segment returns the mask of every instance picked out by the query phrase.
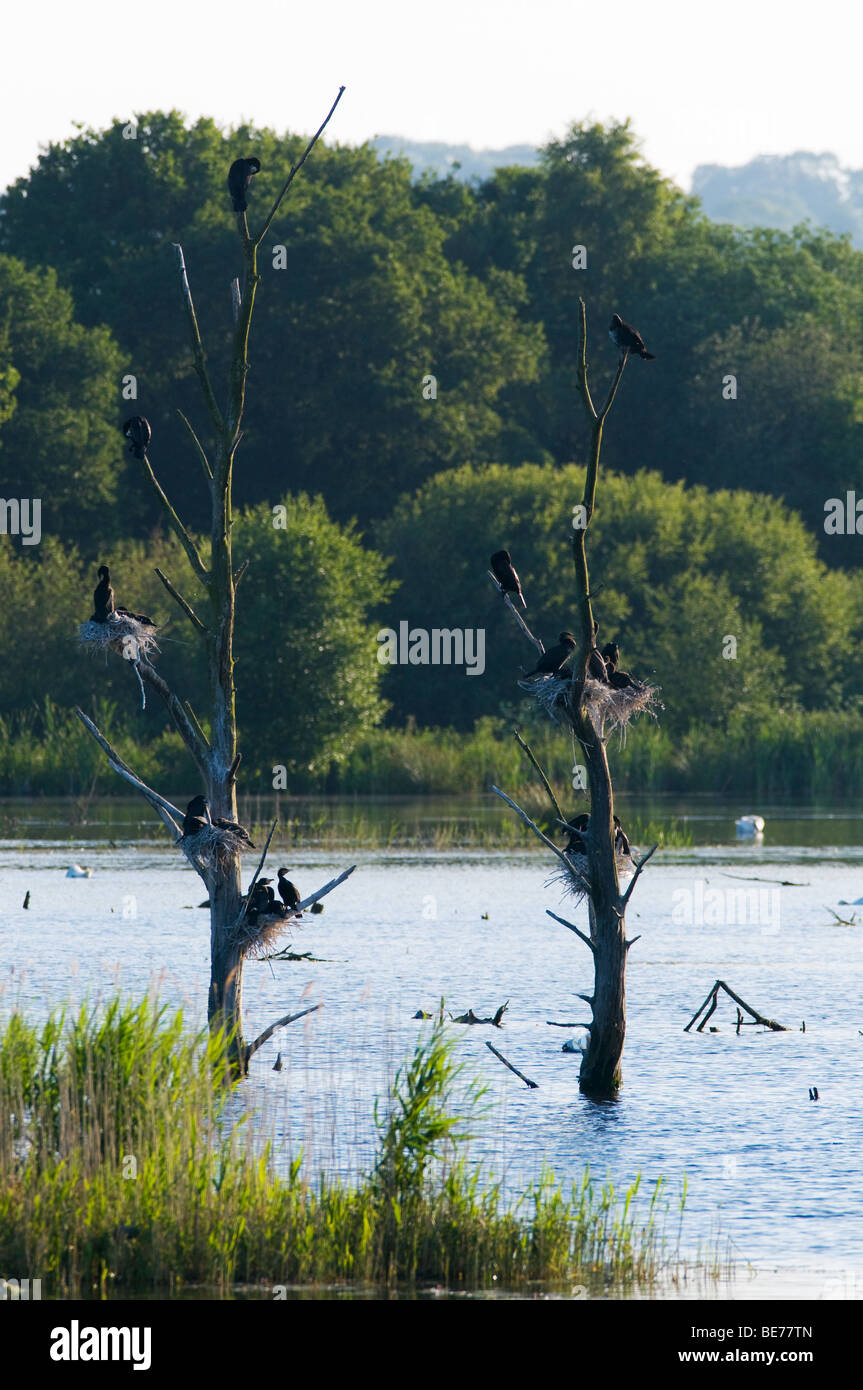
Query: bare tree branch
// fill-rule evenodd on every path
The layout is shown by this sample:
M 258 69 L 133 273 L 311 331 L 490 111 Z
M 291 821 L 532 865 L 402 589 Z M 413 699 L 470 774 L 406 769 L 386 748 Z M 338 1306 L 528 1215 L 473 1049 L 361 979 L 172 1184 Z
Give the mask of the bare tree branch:
M 516 803 L 498 788 L 493 785 L 491 790 L 512 808 L 522 820 L 562 863 L 569 874 L 580 881 L 584 887 L 585 892 L 590 892 L 590 886 L 588 882 L 575 868 L 564 852 L 549 839 Z
M 206 454 L 195 431 L 190 422 L 182 411 L 178 409 L 177 413 L 190 435 L 198 453 L 204 472 L 209 484 L 212 484 L 213 478 L 212 469 Z
M 167 590 L 175 600 L 192 623 L 202 634 L 208 631 L 205 625 L 197 616 L 191 607 L 161 570 L 156 566 L 155 572 Z
M 294 1014 L 287 1015 L 279 1019 L 258 1036 L 248 1047 L 246 1051 L 246 1058 L 247 1062 L 262 1045 L 267 1042 L 275 1031 L 321 1008 L 323 1004 L 319 1003 Z
M 225 432 L 225 421 L 213 391 L 206 365 L 206 361 L 191 292 L 182 246 L 177 243 L 173 243 L 178 255 L 182 291 L 191 333 L 195 369 L 214 428 L 221 437 Z
M 176 807 L 142 781 L 124 761 L 94 723 L 78 706 L 74 712 L 94 739 L 106 754 L 109 765 L 114 772 L 138 791 L 154 809 L 168 830 L 176 837 L 174 844 L 181 849 L 187 859 L 209 888 L 209 877 L 203 862 L 184 844 L 182 828 L 183 813 Z
M 502 1053 L 490 1042 L 486 1040 L 486 1045 L 495 1056 L 529 1088 L 534 1089 L 538 1089 L 538 1084 L 526 1077 L 523 1073 L 504 1057 Z
M 253 891 L 264 866 L 269 849 L 278 820 L 274 820 L 270 829 L 264 848 L 243 902 L 241 911 L 234 925 L 234 931 L 241 925 L 246 916 Z
M 356 870 L 356 864 L 344 871 L 335 878 L 329 881 L 320 889 L 300 902 L 295 910 L 297 912 L 303 911 L 327 895 L 348 878 Z
M 521 615 L 516 608 L 509 594 L 505 592 L 492 572 L 487 571 L 492 582 L 505 601 L 517 623 L 527 638 L 539 650 L 540 656 L 544 654 L 545 649 L 541 640 L 534 636 Z
M 556 921 L 566 927 L 573 932 L 595 953 L 596 949 L 595 945 L 589 936 L 584 933 L 576 926 L 547 908 L 546 913 Z
M 183 704 L 191 722 L 203 744 L 210 753 L 212 751 L 209 740 L 206 735 L 189 701 L 185 700 Z
M 196 546 L 163 490 L 154 473 L 148 457 L 145 452 L 142 460 L 146 474 L 174 531 L 185 551 L 193 570 L 201 581 L 208 586 L 210 581 L 210 576 L 199 554 Z
M 159 673 L 146 658 L 140 656 L 138 664 L 142 677 L 158 694 L 166 706 L 176 728 L 203 775 L 205 780 L 209 779 L 211 769 L 209 755 L 211 751 L 203 734 L 193 723 L 179 699 Z
M 515 727 L 513 733 L 516 740 L 528 757 L 538 774 L 548 795 L 559 820 L 562 825 L 567 825 L 566 819 L 545 773 L 528 744 L 522 739 L 519 728 Z
M 346 87 L 342 85 L 325 119 L 309 142 L 300 159 L 292 168 L 254 244 L 256 248 L 260 246 L 268 232 L 275 216 L 296 175 L 305 162 L 318 140 L 329 123 L 338 105 Z
M 624 912 L 638 878 L 646 864 L 659 847 L 656 843 L 637 863 L 633 877 L 623 896 L 621 905 Z

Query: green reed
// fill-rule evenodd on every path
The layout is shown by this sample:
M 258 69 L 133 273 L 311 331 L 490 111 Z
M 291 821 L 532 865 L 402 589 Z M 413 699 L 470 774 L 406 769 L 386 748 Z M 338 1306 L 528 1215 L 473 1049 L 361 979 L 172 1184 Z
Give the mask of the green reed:
M 666 1260 L 661 1184 L 644 1206 L 637 1181 L 621 1195 L 585 1175 L 568 1190 L 547 1171 L 513 1203 L 466 1161 L 465 1145 L 483 1093 L 471 1086 L 458 1098 L 453 1091 L 460 1073 L 444 1023 L 431 1024 L 402 1068 L 377 1116 L 378 1155 L 368 1175 L 349 1185 L 322 1175 L 314 1185 L 304 1180 L 300 1153 L 285 1172 L 276 1172 L 272 1146 L 254 1139 L 241 1088 L 231 1088 L 221 1039 L 187 1035 L 181 1013 L 170 1014 L 151 1001 L 135 1005 L 115 1000 L 100 1010 L 85 1008 L 70 1018 L 58 1012 L 39 1028 L 13 1012 L 0 1032 L 0 1271 L 6 1277 L 41 1278 L 46 1297 L 92 1297 L 203 1286 L 211 1297 L 238 1283 L 260 1285 L 264 1297 L 280 1285 L 350 1283 L 376 1286 L 429 1283 L 467 1288 L 521 1288 L 534 1281 L 591 1289 L 650 1287 Z

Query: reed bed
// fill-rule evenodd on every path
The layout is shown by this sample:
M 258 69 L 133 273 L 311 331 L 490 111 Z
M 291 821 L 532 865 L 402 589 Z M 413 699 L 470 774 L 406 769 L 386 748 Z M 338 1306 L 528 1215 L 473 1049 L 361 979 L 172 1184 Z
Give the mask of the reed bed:
M 677 735 L 650 720 L 643 721 L 635 739 L 613 734 L 608 746 L 618 791 L 733 794 L 779 800 L 791 797 L 815 801 L 842 801 L 863 798 L 863 711 L 776 709 L 750 719 L 743 713 L 721 728 L 694 726 Z M 344 761 L 322 773 L 298 767 L 290 773 L 290 789 L 298 796 L 317 792 L 335 795 L 459 795 L 486 793 L 491 785 L 519 787 L 526 781 L 526 763 L 512 736 L 512 722 L 523 722 L 525 735 L 555 785 L 569 785 L 573 758 L 557 727 L 545 716 L 529 722 L 514 710 L 513 719 L 483 718 L 470 730 L 404 728 L 369 729 Z M 0 716 L 0 795 L 79 795 L 92 789 L 102 795 L 125 795 L 125 790 L 71 711 L 45 700 L 37 709 Z M 97 699 L 93 715 L 123 756 L 152 785 L 195 784 L 195 769 L 176 733 L 166 730 L 146 742 L 118 707 Z M 270 784 L 270 768 L 250 761 L 247 776 Z
M 643 1202 L 637 1181 L 619 1195 L 610 1183 L 598 1187 L 587 1172 L 568 1190 L 547 1171 L 516 1200 L 504 1203 L 500 1189 L 466 1164 L 465 1147 L 482 1093 L 470 1085 L 453 1101 L 460 1071 L 444 1023 L 430 1024 L 375 1117 L 380 1141 L 372 1171 L 351 1185 L 322 1176 L 313 1185 L 303 1179 L 301 1154 L 277 1173 L 270 1145 L 255 1140 L 249 1114 L 227 1100 L 232 1093 L 221 1039 L 188 1035 L 181 1012 L 170 1014 L 150 1001 L 135 1005 L 115 1000 L 100 1010 L 83 1008 L 71 1018 L 57 1012 L 40 1028 L 13 1012 L 0 1033 L 0 1267 L 7 1276 L 42 1278 L 44 1296 L 67 1298 L 166 1292 L 202 1285 L 209 1298 L 238 1285 L 260 1285 L 265 1297 L 278 1285 L 351 1283 L 376 1286 L 432 1284 L 479 1289 L 576 1282 L 592 1291 L 646 1288 L 678 1262 L 664 1244 L 662 1184 Z

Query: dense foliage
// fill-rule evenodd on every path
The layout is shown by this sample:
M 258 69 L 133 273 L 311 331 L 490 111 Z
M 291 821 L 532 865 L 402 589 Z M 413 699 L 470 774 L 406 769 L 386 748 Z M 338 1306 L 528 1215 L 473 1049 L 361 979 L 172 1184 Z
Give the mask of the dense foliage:
M 279 218 L 266 256 L 252 348 L 247 428 L 236 462 L 236 552 L 252 561 L 238 591 L 237 681 L 246 773 L 269 785 L 273 765 L 285 765 L 293 784 L 353 784 L 363 761 L 381 763 L 373 731 L 391 702 L 390 737 L 409 720 L 468 733 L 477 717 L 519 716 L 518 673 L 531 656 L 484 575 L 491 549 L 513 548 L 539 633 L 546 641 L 572 622 L 567 526 L 580 486 L 581 419 L 574 400 L 577 296 L 587 298 L 592 381 L 616 361 L 605 330 L 613 308 L 640 326 L 657 361 L 629 365 L 604 448 L 610 472 L 595 525 L 594 564 L 602 638 L 619 637 L 626 664 L 664 688 L 663 736 L 698 744 L 700 730 L 744 744 L 779 718 L 859 718 L 862 669 L 859 537 L 824 533 L 825 501 L 854 489 L 863 434 L 863 253 L 825 231 L 740 230 L 716 223 L 641 158 L 629 125 L 575 124 L 530 167 L 499 168 L 482 182 L 414 175 L 405 159 L 380 159 L 374 147 L 320 147 Z M 120 601 L 155 613 L 164 624 L 161 661 L 172 684 L 195 703 L 201 691 L 196 637 L 152 574 L 157 564 L 196 597 L 177 546 L 161 534 L 155 501 L 123 447 L 117 424 L 133 408 L 153 421 L 152 462 L 191 527 L 202 526 L 204 491 L 175 408 L 187 409 L 204 437 L 170 243 L 182 241 L 212 366 L 224 366 L 232 329 L 228 283 L 239 269 L 224 183 L 237 150 L 254 150 L 264 165 L 253 186 L 254 209 L 268 207 L 281 169 L 301 150 L 299 137 L 158 112 L 142 115 L 134 141 L 118 125 L 51 146 L 0 204 L 0 464 L 3 496 L 43 498 L 41 545 L 0 536 L 0 717 L 51 782 L 43 741 L 73 703 L 109 702 L 115 735 L 152 745 L 156 763 L 171 747 L 161 710 L 138 711 L 134 683 L 120 662 L 90 663 L 74 647 L 75 624 L 88 614 L 96 562 L 110 559 Z M 469 678 L 459 667 L 378 665 L 374 632 L 404 619 L 414 626 L 487 629 L 486 675 Z M 25 766 L 8 755 L 0 786 L 20 791 Z M 128 373 L 138 381 L 134 408 L 120 395 Z M 586 247 L 587 269 L 572 268 L 573 246 Z M 271 525 L 278 500 L 287 508 L 285 529 Z M 737 638 L 736 658 L 722 656 L 727 635 Z

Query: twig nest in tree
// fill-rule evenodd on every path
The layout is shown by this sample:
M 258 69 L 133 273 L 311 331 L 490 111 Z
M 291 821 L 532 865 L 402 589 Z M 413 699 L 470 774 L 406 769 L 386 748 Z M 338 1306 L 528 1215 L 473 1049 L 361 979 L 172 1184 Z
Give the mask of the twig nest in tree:
M 558 865 L 547 881 L 548 885 L 558 884 L 562 886 L 565 895 L 577 899 L 587 896 L 590 884 L 589 863 L 587 856 L 583 854 L 574 853 L 565 855 L 572 867 L 568 871 L 558 860 Z M 622 887 L 634 874 L 633 856 L 616 853 L 616 863 L 619 883 Z
M 298 918 L 291 914 L 285 915 L 253 912 L 248 914 L 234 931 L 234 940 L 241 950 L 244 957 L 261 959 L 267 956 L 283 934 Z
M 151 625 L 143 624 L 130 615 L 122 615 L 114 613 L 104 622 L 87 621 L 79 625 L 78 634 L 79 643 L 93 651 L 111 650 L 125 659 L 134 661 L 141 657 L 149 657 L 151 653 L 157 652 L 156 629 Z
M 592 721 L 602 734 L 615 729 L 623 730 L 631 718 L 640 713 L 654 714 L 661 706 L 658 687 L 644 683 L 619 689 L 590 678 L 585 683 L 585 701 Z M 519 687 L 532 696 L 545 711 L 558 723 L 571 723 L 574 689 L 571 675 L 564 678 L 549 676 L 543 678 L 518 681 Z
M 205 825 L 193 834 L 183 834 L 177 843 L 196 857 L 206 863 L 216 858 L 223 861 L 237 854 L 243 853 L 248 847 L 233 831 L 214 825 Z

